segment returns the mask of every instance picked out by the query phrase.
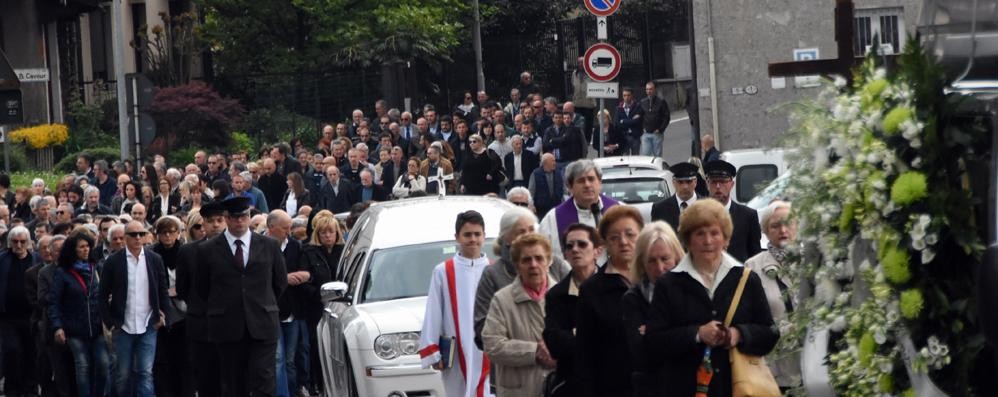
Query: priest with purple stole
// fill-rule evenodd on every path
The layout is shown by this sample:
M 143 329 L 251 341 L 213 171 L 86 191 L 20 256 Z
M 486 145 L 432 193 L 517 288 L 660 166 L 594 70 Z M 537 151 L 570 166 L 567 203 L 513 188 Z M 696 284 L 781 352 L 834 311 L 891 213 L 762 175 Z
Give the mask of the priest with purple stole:
M 574 223 L 580 223 L 596 227 L 605 212 L 611 207 L 620 204 L 615 200 L 601 194 L 602 185 L 601 183 L 602 173 L 592 160 L 582 159 L 570 163 L 565 169 L 565 179 L 568 185 L 568 189 L 571 194 L 571 199 L 567 200 L 547 213 L 542 220 L 539 227 L 539 232 L 547 236 L 552 243 L 552 252 L 559 257 L 562 257 L 561 237 L 568 226 Z

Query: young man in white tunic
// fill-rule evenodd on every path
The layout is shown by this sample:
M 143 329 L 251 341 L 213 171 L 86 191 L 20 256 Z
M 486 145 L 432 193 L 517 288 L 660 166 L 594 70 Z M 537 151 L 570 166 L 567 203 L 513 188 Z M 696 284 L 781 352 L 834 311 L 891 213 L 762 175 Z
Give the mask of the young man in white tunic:
M 476 347 L 473 316 L 476 290 L 483 271 L 489 264 L 489 260 L 482 252 L 485 236 L 483 216 L 475 211 L 466 211 L 457 216 L 455 237 L 459 247 L 459 253 L 447 261 L 438 265 L 434 269 L 428 292 L 426 310 L 420 337 L 420 354 L 422 365 L 441 370 L 446 396 L 451 397 L 478 397 L 491 396 L 488 377 L 490 365 L 484 353 Z M 454 359 L 452 368 L 442 368 L 440 338 L 453 338 Z

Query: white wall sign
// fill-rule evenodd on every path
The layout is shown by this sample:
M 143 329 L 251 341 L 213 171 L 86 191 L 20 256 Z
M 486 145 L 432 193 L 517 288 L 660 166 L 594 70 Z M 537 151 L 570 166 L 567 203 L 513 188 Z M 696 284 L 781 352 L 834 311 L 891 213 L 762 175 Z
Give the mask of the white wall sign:
M 614 99 L 618 98 L 619 90 L 619 83 L 615 82 L 604 83 L 596 82 L 588 82 L 586 86 L 586 96 L 589 98 L 595 98 Z
M 20 82 L 24 83 L 27 82 L 45 82 L 49 81 L 49 70 L 42 68 L 36 68 L 32 69 L 15 69 L 15 72 Z

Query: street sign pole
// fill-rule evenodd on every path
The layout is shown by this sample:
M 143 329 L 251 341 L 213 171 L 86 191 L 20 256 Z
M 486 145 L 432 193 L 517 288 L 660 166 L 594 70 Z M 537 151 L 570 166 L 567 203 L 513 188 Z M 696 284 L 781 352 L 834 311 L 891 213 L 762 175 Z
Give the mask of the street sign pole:
M 3 148 L 4 156 L 4 168 L 6 173 L 10 174 L 9 157 L 9 146 L 7 142 L 7 127 L 0 124 L 0 137 L 2 137 Z
M 599 42 L 586 51 L 583 66 L 585 72 L 593 81 L 604 83 L 612 81 L 620 71 L 622 61 L 618 51 L 613 46 L 606 43 L 607 39 L 608 23 L 607 18 L 618 10 L 623 0 L 583 0 L 585 8 L 596 17 L 597 37 Z M 602 120 L 606 94 L 598 95 L 589 89 L 589 84 L 587 84 L 587 96 L 591 98 L 595 97 L 599 99 L 595 115 L 597 126 L 597 150 L 599 158 L 604 156 L 604 148 L 605 136 L 609 129 L 604 130 Z M 607 113 L 608 126 L 612 121 Z
M 131 81 L 132 98 L 136 98 L 133 102 L 133 114 L 135 126 L 134 130 L 135 148 L 136 157 L 135 159 L 136 169 L 142 166 L 141 146 L 140 127 L 138 92 L 138 78 L 133 78 Z
M 598 107 L 597 111 L 598 119 L 597 121 L 599 130 L 598 149 L 599 157 L 604 157 L 604 143 L 605 139 L 604 137 L 605 131 L 603 131 L 601 118 L 603 117 L 602 113 L 604 106 L 604 99 L 600 98 L 598 102 Z M 605 117 L 609 118 L 609 114 Z

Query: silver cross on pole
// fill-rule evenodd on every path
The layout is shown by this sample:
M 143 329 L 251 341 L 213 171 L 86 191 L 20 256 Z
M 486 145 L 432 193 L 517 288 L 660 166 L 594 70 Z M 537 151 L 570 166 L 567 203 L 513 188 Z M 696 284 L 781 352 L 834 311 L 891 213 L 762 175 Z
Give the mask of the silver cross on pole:
M 446 195 L 446 187 L 444 183 L 446 181 L 454 179 L 453 173 L 451 174 L 443 175 L 438 173 L 438 174 L 429 178 L 429 182 L 437 182 L 438 197 L 443 199 Z

